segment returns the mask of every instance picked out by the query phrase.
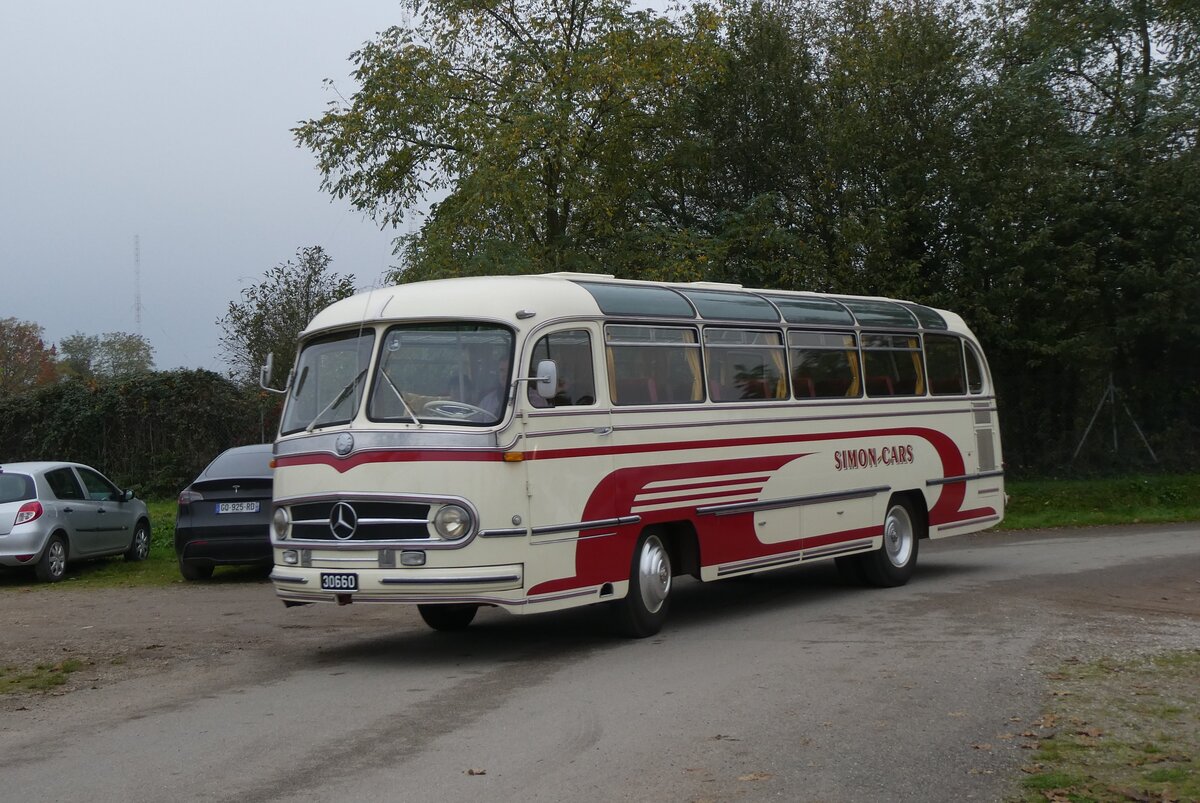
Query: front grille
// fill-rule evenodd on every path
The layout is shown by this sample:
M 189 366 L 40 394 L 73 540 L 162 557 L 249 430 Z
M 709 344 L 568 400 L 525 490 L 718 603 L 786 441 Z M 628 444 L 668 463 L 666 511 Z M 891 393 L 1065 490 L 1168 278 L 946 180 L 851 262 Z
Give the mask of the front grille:
M 360 542 L 365 541 L 427 540 L 431 537 L 427 526 L 430 505 L 424 504 L 378 501 L 352 500 L 339 501 L 335 500 L 292 505 L 292 539 L 304 540 Z M 353 510 L 357 525 L 349 538 L 337 538 L 331 525 L 335 505 L 348 504 Z

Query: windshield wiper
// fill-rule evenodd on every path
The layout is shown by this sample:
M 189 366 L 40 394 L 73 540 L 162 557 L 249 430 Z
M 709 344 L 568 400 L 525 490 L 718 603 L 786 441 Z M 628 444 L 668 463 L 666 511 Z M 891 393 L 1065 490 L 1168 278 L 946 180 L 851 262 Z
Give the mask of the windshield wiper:
M 359 374 L 340 390 L 338 394 L 333 398 L 329 404 L 318 413 L 305 429 L 306 432 L 311 432 L 323 415 L 342 402 L 346 397 L 365 375 L 368 369 L 364 368 Z
M 399 400 L 405 410 L 417 428 L 423 428 L 421 423 L 395 384 L 390 378 L 383 366 L 381 366 L 379 373 L 392 391 Z

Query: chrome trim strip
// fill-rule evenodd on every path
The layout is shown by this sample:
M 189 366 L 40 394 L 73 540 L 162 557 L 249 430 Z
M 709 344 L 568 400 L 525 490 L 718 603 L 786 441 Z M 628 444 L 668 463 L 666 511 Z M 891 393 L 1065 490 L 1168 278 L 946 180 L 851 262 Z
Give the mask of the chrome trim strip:
M 469 432 L 460 430 L 444 431 L 417 430 L 410 422 L 398 421 L 385 428 L 377 429 L 345 428 L 310 434 L 296 433 L 284 436 L 275 443 L 274 456 L 289 457 L 311 454 L 330 454 L 341 462 L 366 452 L 382 451 L 435 449 L 449 451 L 489 451 L 497 448 L 499 431 L 495 428 Z M 347 431 L 355 437 L 355 448 L 349 455 L 338 455 L 334 446 L 337 436 Z M 428 422 L 423 422 L 426 428 L 432 425 Z
M 618 534 L 614 531 L 610 532 L 583 536 L 570 537 L 551 539 L 532 542 L 533 546 L 573 542 L 577 542 L 609 537 Z
M 976 525 L 999 521 L 1000 517 L 998 514 L 990 516 L 942 525 L 938 525 L 936 528 L 939 532 L 953 530 Z
M 298 577 L 282 575 L 279 575 L 272 572 L 269 579 L 275 582 L 280 582 L 302 584 L 307 584 L 308 580 L 303 577 Z
M 320 551 L 359 551 L 376 553 L 381 549 L 408 549 L 429 550 L 456 549 L 466 545 L 470 540 L 448 542 L 437 539 L 382 540 L 369 540 L 363 539 L 343 541 L 333 540 L 321 540 L 290 538 L 279 540 L 272 534 L 271 546 L 278 549 L 294 549 Z
M 383 524 L 419 524 L 428 525 L 430 521 L 426 518 L 418 519 L 394 518 L 359 518 L 357 521 L 359 526 L 366 524 L 378 525 Z M 293 520 L 292 525 L 302 524 L 305 525 L 312 525 L 329 524 L 329 518 L 315 519 Z
M 717 573 L 718 577 L 754 569 L 772 568 L 799 563 L 802 559 L 802 552 L 793 552 L 722 565 L 717 567 Z
M 804 559 L 824 557 L 828 557 L 848 552 L 863 550 L 871 547 L 873 543 L 872 539 L 861 539 L 857 541 L 829 545 L 809 550 L 804 550 L 803 555 Z
M 772 500 L 701 506 L 696 508 L 696 514 L 722 516 L 746 512 L 804 506 L 810 504 L 863 498 L 891 491 L 890 486 L 875 486 L 864 488 Z
M 637 515 L 630 515 L 610 519 L 580 522 L 556 525 L 548 525 L 531 529 L 532 535 L 540 535 L 600 528 L 636 524 L 641 521 L 641 517 Z
M 926 486 L 938 486 L 948 484 L 1001 476 L 1006 472 L 1001 469 L 966 475 L 961 475 L 937 479 L 926 480 Z
M 511 574 L 507 575 L 475 576 L 445 577 L 379 578 L 380 585 L 426 585 L 487 584 L 509 582 L 518 582 L 522 579 L 519 574 Z
M 479 532 L 478 537 L 483 538 L 504 538 L 525 536 L 529 531 L 525 528 L 514 528 L 510 529 L 502 529 L 484 530 Z

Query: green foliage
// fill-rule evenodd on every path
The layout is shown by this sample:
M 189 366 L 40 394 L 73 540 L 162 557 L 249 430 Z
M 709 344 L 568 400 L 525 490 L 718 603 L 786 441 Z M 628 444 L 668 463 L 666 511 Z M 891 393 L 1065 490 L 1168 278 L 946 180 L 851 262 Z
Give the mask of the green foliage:
M 66 377 L 90 378 L 95 377 L 124 377 L 153 370 L 153 348 L 148 340 L 139 335 L 119 332 L 106 333 L 102 336 L 85 334 L 77 332 L 59 342 L 58 352 L 59 373 Z
M 232 376 L 248 387 L 258 387 L 259 373 L 269 353 L 276 357 L 274 381 L 281 385 L 295 354 L 298 335 L 317 313 L 333 302 L 354 293 L 354 275 L 340 276 L 329 271 L 331 259 L 320 246 L 298 249 L 295 263 L 287 261 L 268 270 L 263 281 L 242 291 L 240 301 L 230 302 L 226 315 L 217 321 L 223 332 L 220 339 L 222 350 L 229 362 Z
M 215 373 L 201 370 L 146 373 L 123 379 L 85 381 L 74 378 L 17 395 L 0 398 L 0 462 L 46 459 L 71 460 L 95 466 L 124 487 L 133 487 L 141 495 L 173 495 L 188 484 L 220 451 L 235 445 L 260 442 L 273 436 L 278 418 L 277 400 L 257 391 L 243 390 Z
M 410 26 L 390 28 L 352 55 L 360 88 L 345 105 L 335 103 L 326 114 L 295 129 L 298 142 L 316 152 L 325 187 L 383 223 L 398 224 L 419 201 L 444 192 L 419 234 L 405 241 L 403 280 L 484 273 L 506 273 L 602 267 L 606 241 L 640 221 L 642 187 L 653 180 L 664 143 L 677 139 L 680 118 L 668 113 L 686 81 L 710 67 L 712 56 L 707 9 L 695 11 L 689 29 L 643 11 L 632 12 L 625 0 L 574 3 L 563 0 L 516 0 L 502 4 L 477 0 L 410 1 L 401 4 L 412 17 Z
M 1200 475 L 1161 475 L 1124 477 L 1104 479 L 1058 479 L 1011 481 L 1005 484 L 1010 502 L 1003 525 L 1004 529 L 1028 529 L 1135 523 L 1156 523 L 1200 520 Z

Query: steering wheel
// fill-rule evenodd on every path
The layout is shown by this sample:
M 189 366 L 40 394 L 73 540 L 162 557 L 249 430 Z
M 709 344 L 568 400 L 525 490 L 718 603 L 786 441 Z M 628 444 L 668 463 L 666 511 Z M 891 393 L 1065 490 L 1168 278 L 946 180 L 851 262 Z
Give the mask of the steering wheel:
M 429 412 L 442 417 L 454 419 L 469 419 L 479 417 L 490 419 L 494 417 L 491 412 L 483 408 L 464 402 L 446 399 L 437 399 L 426 402 L 422 407 L 422 412 Z

